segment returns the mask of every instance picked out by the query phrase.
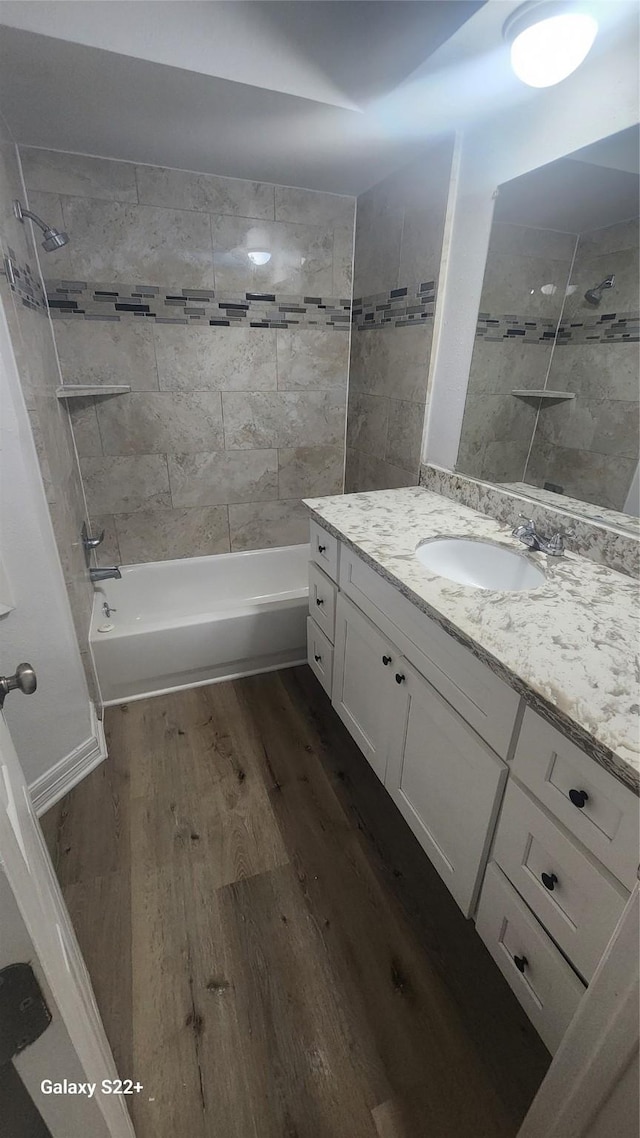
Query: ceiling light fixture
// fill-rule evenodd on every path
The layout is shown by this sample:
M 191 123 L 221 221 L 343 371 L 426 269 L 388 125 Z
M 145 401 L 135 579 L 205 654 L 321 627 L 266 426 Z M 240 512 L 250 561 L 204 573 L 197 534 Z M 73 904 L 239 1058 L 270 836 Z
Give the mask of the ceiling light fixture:
M 579 67 L 586 57 L 594 42 L 599 25 L 589 10 L 589 4 L 577 4 L 547 0 L 533 0 L 518 8 L 507 20 L 503 28 L 503 36 L 511 46 L 511 65 L 517 77 L 529 86 L 543 88 L 559 83 Z
M 259 266 L 267 264 L 271 258 L 271 253 L 265 250 L 248 250 L 248 256 L 254 265 Z

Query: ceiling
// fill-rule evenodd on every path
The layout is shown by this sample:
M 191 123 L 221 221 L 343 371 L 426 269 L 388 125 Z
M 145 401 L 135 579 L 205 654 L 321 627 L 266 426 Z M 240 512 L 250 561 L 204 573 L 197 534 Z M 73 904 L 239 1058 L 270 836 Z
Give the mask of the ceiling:
M 514 78 L 502 37 L 503 22 L 522 0 L 180 0 L 0 0 L 0 105 L 16 141 L 27 145 L 357 195 L 415 156 L 416 151 L 447 132 L 498 116 L 540 96 Z M 636 18 L 634 0 L 593 0 L 602 11 L 601 32 L 591 55 L 607 46 L 607 25 Z
M 28 145 L 356 194 L 411 158 L 417 141 L 402 130 L 403 116 L 395 107 L 390 120 L 378 111 L 380 102 L 486 7 L 483 0 L 318 0 L 202 2 L 195 0 L 108 0 L 13 3 L 0 1 L 0 103 L 16 140 Z M 444 106 L 425 99 L 421 141 L 450 128 Z M 500 10 L 513 6 L 512 0 L 501 0 Z
M 640 129 L 633 126 L 557 161 L 536 169 L 501 186 L 496 204 L 495 220 L 574 233 L 578 233 L 607 226 L 639 216 L 640 208 L 640 182 L 638 158 L 640 143 Z

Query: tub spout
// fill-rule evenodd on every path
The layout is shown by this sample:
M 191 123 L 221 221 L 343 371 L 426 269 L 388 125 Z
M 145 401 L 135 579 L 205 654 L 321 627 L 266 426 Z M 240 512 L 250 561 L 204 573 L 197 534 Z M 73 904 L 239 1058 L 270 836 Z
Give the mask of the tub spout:
M 89 569 L 89 573 L 91 582 L 95 583 L 109 579 L 121 579 L 120 567 L 114 566 L 110 567 L 92 568 Z

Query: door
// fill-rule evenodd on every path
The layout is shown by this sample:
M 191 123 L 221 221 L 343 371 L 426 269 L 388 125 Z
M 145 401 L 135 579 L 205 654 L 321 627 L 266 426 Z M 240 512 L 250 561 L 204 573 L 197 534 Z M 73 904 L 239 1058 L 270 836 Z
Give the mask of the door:
M 13 1065 L 42 1119 L 42 1128 L 25 1129 L 24 1117 L 12 1119 L 8 1112 L 16 1097 L 0 1078 L 0 1111 L 3 1138 L 47 1138 L 135 1138 L 123 1096 L 102 1092 L 102 1080 L 116 1080 L 117 1072 L 95 1002 L 92 988 L 30 799 L 29 792 L 3 715 L 0 711 L 0 969 L 19 962 L 30 962 L 52 1016 L 51 1024 L 39 1038 L 16 1056 Z M 73 1084 L 97 1083 L 93 1096 L 44 1094 L 42 1080 L 63 1084 L 64 1080 Z M 120 1072 L 124 1078 L 135 1078 L 132 1072 Z M 18 694 L 8 698 L 24 698 Z
M 385 785 L 391 796 L 465 914 L 470 916 L 480 876 L 487 856 L 489 838 L 507 775 L 507 767 L 473 730 L 403 657 L 395 663 L 394 678 L 401 677 L 400 689 L 404 698 L 402 714 L 394 718 L 395 733 L 390 743 Z
M 397 702 L 394 679 L 394 665 L 400 657 L 398 650 L 343 594 L 339 594 L 337 603 L 332 704 L 379 778 L 384 782 L 387 760 L 390 724 Z

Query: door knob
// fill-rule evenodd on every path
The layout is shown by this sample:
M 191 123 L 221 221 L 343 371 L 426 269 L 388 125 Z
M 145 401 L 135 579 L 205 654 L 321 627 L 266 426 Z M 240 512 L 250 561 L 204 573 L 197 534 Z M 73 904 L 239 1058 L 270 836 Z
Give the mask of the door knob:
M 6 696 L 13 690 L 19 689 L 25 694 L 29 695 L 35 692 L 37 687 L 37 679 L 36 674 L 32 666 L 28 663 L 22 663 L 17 666 L 14 676 L 0 677 L 0 710 L 3 707 Z

